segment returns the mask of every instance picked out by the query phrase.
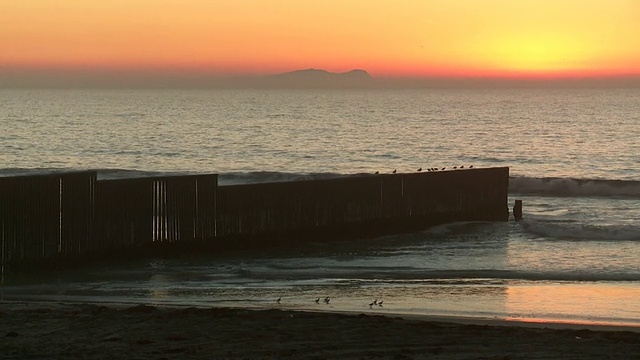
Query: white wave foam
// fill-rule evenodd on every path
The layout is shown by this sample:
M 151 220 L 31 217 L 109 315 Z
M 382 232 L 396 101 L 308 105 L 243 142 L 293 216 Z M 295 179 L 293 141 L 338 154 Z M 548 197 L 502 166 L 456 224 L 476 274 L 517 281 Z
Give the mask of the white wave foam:
M 556 239 L 581 240 L 592 240 L 615 241 L 625 240 L 634 241 L 640 241 L 640 227 L 628 225 L 603 226 L 595 225 L 587 225 L 575 222 L 540 222 L 534 221 L 532 222 L 526 221 L 522 223 L 525 230 L 537 236 Z
M 577 179 L 567 178 L 541 178 L 519 177 L 511 177 L 509 187 L 510 193 L 539 195 L 558 196 L 604 196 L 627 197 L 636 198 L 640 197 L 640 182 L 636 181 L 610 180 Z

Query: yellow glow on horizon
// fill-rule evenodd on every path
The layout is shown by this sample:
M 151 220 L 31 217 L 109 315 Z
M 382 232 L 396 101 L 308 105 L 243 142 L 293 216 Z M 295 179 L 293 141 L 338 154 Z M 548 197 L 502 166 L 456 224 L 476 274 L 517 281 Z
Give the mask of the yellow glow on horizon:
M 365 69 L 375 76 L 495 76 L 640 75 L 640 20 L 640 0 L 562 0 L 550 1 L 528 0 L 399 0 L 395 2 L 380 0 L 325 0 L 321 2 L 290 0 L 271 1 L 263 0 L 123 0 L 101 1 L 69 0 L 27 0 L 0 3 L 0 75 L 3 68 L 126 69 L 158 69 L 232 74 L 243 73 L 254 74 L 279 72 L 312 67 L 344 72 L 355 68 Z
M 488 63 L 497 69 L 513 72 L 520 72 L 527 71 L 533 73 L 540 73 L 576 71 L 584 70 L 593 59 L 593 57 L 588 48 L 588 44 L 579 41 L 563 38 L 557 35 L 547 34 L 537 34 L 528 36 L 520 36 L 510 35 L 498 40 L 494 47 L 487 46 L 485 51 Z

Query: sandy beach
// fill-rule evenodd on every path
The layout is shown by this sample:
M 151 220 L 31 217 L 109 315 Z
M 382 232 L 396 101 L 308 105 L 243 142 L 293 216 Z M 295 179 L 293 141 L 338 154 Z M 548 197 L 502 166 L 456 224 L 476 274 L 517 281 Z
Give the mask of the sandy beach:
M 263 310 L 220 308 L 170 308 L 145 305 L 129 306 L 48 303 L 0 302 L 0 359 L 113 359 L 117 358 L 140 359 L 264 359 L 297 358 L 330 359 L 618 359 L 640 359 L 640 329 L 607 327 L 597 328 L 576 325 L 553 328 L 540 324 L 516 326 L 509 322 L 493 321 L 476 322 L 457 319 L 404 318 L 392 316 L 304 312 L 275 309 Z

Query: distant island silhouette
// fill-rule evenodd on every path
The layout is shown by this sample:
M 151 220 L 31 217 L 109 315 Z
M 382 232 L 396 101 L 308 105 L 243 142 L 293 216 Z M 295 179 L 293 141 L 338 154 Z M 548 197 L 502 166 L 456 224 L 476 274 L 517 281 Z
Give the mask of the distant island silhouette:
M 360 80 L 369 80 L 373 77 L 365 70 L 357 69 L 342 73 L 335 73 L 320 69 L 308 68 L 310 69 L 297 70 L 274 75 L 274 77 L 286 79 L 307 79 L 311 80 L 322 79 L 337 79 Z
M 347 72 L 339 73 L 335 73 L 320 69 L 308 68 L 310 69 L 297 70 L 269 76 L 266 79 L 270 85 L 292 87 L 359 87 L 371 85 L 373 79 L 367 71 L 359 69 L 355 69 Z
M 366 70 L 356 69 L 345 72 L 331 72 L 323 69 L 309 68 L 274 74 L 223 74 L 208 72 L 167 71 L 163 70 L 135 71 L 112 71 L 85 69 L 54 69 L 45 71 L 4 73 L 0 78 L 0 88 L 179 88 L 229 88 L 278 89 L 276 88 L 311 89 L 317 88 L 324 89 L 345 88 L 358 89 L 481 88 L 537 88 L 558 87 L 563 88 L 586 87 L 611 88 L 635 88 L 640 86 L 640 76 L 629 76 L 557 78 L 512 78 L 463 76 L 455 77 L 419 76 L 392 77 L 386 76 L 371 76 Z

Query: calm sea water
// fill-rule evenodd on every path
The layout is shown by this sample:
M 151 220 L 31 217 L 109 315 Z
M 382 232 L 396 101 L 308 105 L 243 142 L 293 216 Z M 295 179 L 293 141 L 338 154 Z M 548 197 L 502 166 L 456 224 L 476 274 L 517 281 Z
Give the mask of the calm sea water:
M 330 177 L 356 173 L 413 172 L 418 168 L 510 166 L 510 200 L 524 200 L 523 222 L 450 224 L 415 233 L 367 240 L 307 243 L 302 238 L 299 246 L 260 253 L 137 262 L 31 278 L 9 279 L 0 289 L 2 299 L 38 299 L 275 307 L 302 309 L 471 316 L 640 325 L 640 141 L 640 89 L 511 89 L 463 90 L 409 90 L 0 90 L 0 176 L 64 170 L 97 169 L 102 179 L 169 173 L 220 173 L 222 184 Z M 383 300 L 383 306 L 368 306 L 374 299 Z

